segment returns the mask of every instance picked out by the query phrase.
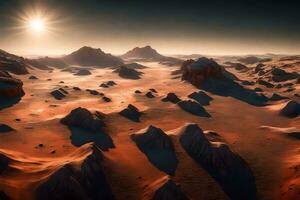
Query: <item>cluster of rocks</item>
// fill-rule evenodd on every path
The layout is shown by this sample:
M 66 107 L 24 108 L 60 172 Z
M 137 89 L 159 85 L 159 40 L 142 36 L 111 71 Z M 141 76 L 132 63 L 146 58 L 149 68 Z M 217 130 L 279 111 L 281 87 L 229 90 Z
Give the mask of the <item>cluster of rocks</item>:
M 117 85 L 114 81 L 108 81 L 106 82 L 102 83 L 98 86 L 100 87 L 105 88 L 107 88 Z
M 143 73 L 131 68 L 129 68 L 125 66 L 121 66 L 114 70 L 115 73 L 118 73 L 119 76 L 123 78 L 130 79 L 138 79 L 142 78 L 140 77 Z
M 0 122 L 0 133 L 5 133 L 10 132 L 15 130 L 9 126 L 5 124 L 1 124 Z

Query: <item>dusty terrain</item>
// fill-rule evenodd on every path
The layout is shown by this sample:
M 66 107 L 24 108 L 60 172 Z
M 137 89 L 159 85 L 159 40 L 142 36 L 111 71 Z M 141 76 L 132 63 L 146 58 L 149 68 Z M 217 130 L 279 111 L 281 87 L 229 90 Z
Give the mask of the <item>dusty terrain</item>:
M 218 182 L 185 151 L 179 141 L 178 129 L 182 127 L 187 123 L 195 123 L 204 130 L 211 130 L 218 133 L 222 139 L 230 148 L 244 159 L 254 174 L 257 192 L 257 199 L 268 200 L 291 200 L 300 199 L 300 153 L 299 138 L 290 137 L 284 128 L 293 128 L 299 131 L 300 127 L 300 117 L 290 118 L 278 114 L 289 99 L 284 99 L 277 101 L 267 101 L 266 106 L 255 106 L 231 96 L 222 96 L 214 93 L 206 92 L 213 100 L 203 107 L 211 117 L 203 117 L 191 114 L 183 110 L 176 104 L 161 101 L 169 92 L 173 92 L 182 100 L 187 100 L 189 95 L 200 90 L 186 81 L 182 81 L 180 75 L 171 75 L 181 66 L 168 66 L 153 62 L 139 62 L 147 68 L 137 70 L 143 72 L 139 79 L 127 79 L 121 77 L 110 68 L 91 68 L 91 75 L 77 76 L 67 71 L 55 68 L 51 71 L 32 68 L 28 70 L 30 74 L 14 76 L 23 81 L 24 96 L 15 104 L 0 110 L 0 123 L 8 125 L 16 130 L 6 133 L 0 133 L 0 153 L 10 158 L 9 167 L 0 174 L 0 190 L 12 199 L 34 199 L 36 188 L 43 183 L 55 172 L 68 163 L 79 163 L 92 153 L 89 144 L 80 146 L 70 139 L 71 131 L 59 121 L 77 107 L 86 108 L 91 111 L 99 111 L 104 114 L 105 131 L 112 139 L 115 147 L 103 152 L 105 159 L 103 163 L 104 172 L 113 194 L 116 199 L 151 199 L 156 191 L 169 177 L 179 184 L 182 191 L 191 199 L 203 200 L 214 199 L 230 199 Z M 134 133 L 146 128 L 151 125 L 157 127 L 169 135 L 173 143 L 178 162 L 177 168 L 174 176 L 166 174 L 151 163 L 130 137 Z M 264 96 L 271 97 L 274 92 L 299 102 L 300 84 L 293 79 L 282 83 L 292 82 L 293 90 L 287 91 L 287 87 L 275 88 L 268 88 L 256 82 L 258 75 L 253 73 L 256 64 L 246 64 L 249 70 L 239 70 L 229 66 L 225 68 L 240 79 L 255 82 L 255 84 L 242 86 L 251 89 L 258 87 L 262 88 Z M 276 57 L 271 61 L 266 62 L 266 68 L 273 66 L 278 66 L 287 71 L 300 73 L 300 64 L 294 64 L 297 60 L 282 60 Z M 142 114 L 138 123 L 118 114 L 129 105 L 134 105 Z M 58 100 L 51 96 L 50 92 L 61 87 L 68 92 L 62 100 Z M 238 62 L 236 58 L 220 57 L 215 57 L 216 62 L 227 66 L 225 62 Z M 102 96 L 90 94 L 86 89 L 95 90 L 110 98 L 111 102 L 103 101 Z M 113 81 L 117 84 L 107 88 L 99 87 L 100 84 L 108 81 Z M 158 92 L 151 92 L 155 97 L 150 99 L 144 95 L 152 88 Z M 87 142 L 93 142 L 95 138 L 87 136 Z M 38 79 L 28 79 L 32 74 Z M 79 86 L 80 91 L 72 89 Z M 135 93 L 136 89 L 142 93 Z

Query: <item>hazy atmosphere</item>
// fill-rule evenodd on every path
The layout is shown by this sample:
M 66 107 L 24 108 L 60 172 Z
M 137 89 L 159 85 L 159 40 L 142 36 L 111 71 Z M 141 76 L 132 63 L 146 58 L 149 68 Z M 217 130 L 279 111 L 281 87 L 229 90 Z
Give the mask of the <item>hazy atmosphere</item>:
M 84 45 L 98 47 L 114 54 L 121 54 L 136 46 L 152 45 L 161 53 L 174 54 L 190 54 L 194 53 L 205 54 L 247 54 L 280 53 L 298 54 L 300 50 L 300 24 L 299 1 L 221 1 L 217 0 L 205 1 L 181 1 L 177 0 L 169 1 L 120 1 L 80 0 L 76 1 L 70 0 L 39 0 L 34 1 L 28 0 L 0 0 L 0 46 L 5 49 L 18 54 L 27 55 L 66 54 Z M 26 30 L 26 17 L 34 17 L 38 14 L 44 22 L 47 29 L 38 35 Z
M 223 1 L 219 0 L 201 1 L 141 1 L 51 0 L 0 0 L 0 200 L 300 200 L 300 3 L 289 1 Z

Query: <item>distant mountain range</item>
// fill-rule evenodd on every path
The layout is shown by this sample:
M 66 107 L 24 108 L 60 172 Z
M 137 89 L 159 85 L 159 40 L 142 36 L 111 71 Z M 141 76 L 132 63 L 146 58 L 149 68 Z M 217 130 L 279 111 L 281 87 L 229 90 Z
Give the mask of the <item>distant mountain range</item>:
M 151 61 L 160 62 L 163 64 L 167 64 L 171 65 L 175 64 L 179 64 L 183 61 L 182 60 L 172 57 L 168 57 L 158 53 L 157 51 L 150 46 L 146 46 L 144 47 L 136 47 L 131 50 L 120 56 L 121 58 L 129 60 L 142 61 Z
M 119 58 L 110 54 L 108 54 L 103 51 L 99 48 L 98 49 L 85 46 L 78 50 L 68 55 L 61 58 L 64 62 L 70 64 L 70 65 L 91 66 L 96 66 L 103 67 L 110 66 L 114 66 L 123 64 L 123 60 Z

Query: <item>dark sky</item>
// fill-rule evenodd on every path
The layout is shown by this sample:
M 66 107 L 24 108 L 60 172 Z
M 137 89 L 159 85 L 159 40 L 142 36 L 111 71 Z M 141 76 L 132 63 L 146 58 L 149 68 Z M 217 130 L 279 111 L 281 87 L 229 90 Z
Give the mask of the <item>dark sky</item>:
M 220 0 L 198 1 L 141 1 L 131 1 L 70 0 L 42 0 L 38 1 L 22 0 L 0 0 L 0 48 L 6 50 L 23 54 L 56 54 L 67 53 L 84 45 L 98 47 L 108 52 L 119 54 L 136 46 L 150 45 L 162 53 L 177 54 L 199 53 L 204 54 L 289 53 L 300 53 L 300 1 L 224 1 Z M 43 15 L 49 17 L 48 26 L 51 31 L 38 36 L 20 30 L 20 23 L 25 23 L 17 20 L 24 13 L 32 13 L 32 9 L 42 11 Z

